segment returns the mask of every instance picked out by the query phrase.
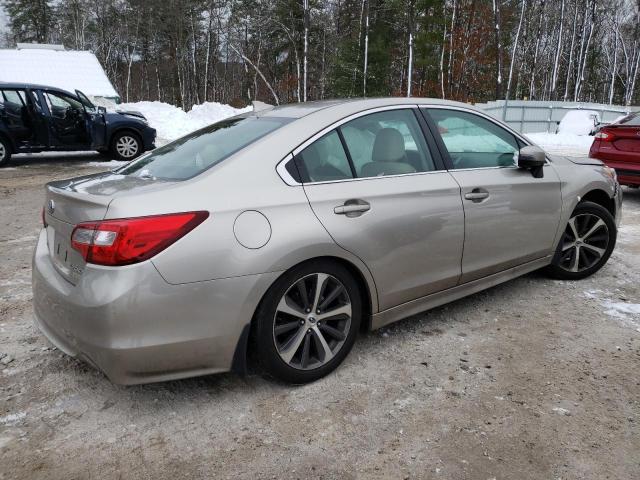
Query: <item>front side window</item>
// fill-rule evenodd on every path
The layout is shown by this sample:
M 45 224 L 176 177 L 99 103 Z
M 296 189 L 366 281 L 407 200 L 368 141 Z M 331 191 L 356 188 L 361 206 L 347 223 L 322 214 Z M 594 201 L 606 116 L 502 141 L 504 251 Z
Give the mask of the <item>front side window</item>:
M 221 121 L 192 133 L 164 146 L 118 170 L 117 174 L 132 175 L 171 180 L 184 180 L 195 176 L 214 166 L 233 154 L 289 122 L 289 118 L 242 116 Z
M 519 147 L 516 138 L 510 133 L 496 124 L 480 116 L 466 112 L 444 109 L 428 109 L 428 114 L 436 125 L 439 134 L 450 156 L 454 169 L 498 167 L 513 166 Z
M 78 101 L 68 96 L 51 92 L 44 92 L 44 96 L 52 116 L 60 118 L 65 118 L 65 116 L 70 110 L 81 111 L 82 109 L 82 104 Z

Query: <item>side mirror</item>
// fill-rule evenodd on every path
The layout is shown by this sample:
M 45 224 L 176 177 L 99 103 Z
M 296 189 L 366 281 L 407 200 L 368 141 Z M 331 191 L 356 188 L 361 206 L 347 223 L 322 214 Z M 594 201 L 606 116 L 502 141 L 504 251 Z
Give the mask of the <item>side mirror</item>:
M 543 178 L 543 168 L 546 162 L 546 156 L 543 150 L 536 146 L 526 146 L 521 148 L 518 154 L 517 165 L 520 168 L 529 169 L 535 178 Z
M 106 108 L 102 106 L 98 106 L 97 109 L 98 114 L 104 115 L 105 113 L 106 115 Z

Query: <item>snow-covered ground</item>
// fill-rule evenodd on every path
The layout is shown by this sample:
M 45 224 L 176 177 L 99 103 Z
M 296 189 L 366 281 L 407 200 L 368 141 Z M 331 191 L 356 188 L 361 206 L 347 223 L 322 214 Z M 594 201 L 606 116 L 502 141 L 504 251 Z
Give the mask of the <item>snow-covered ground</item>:
M 526 135 L 530 140 L 541 147 L 548 153 L 553 154 L 571 156 L 588 156 L 590 148 L 594 140 L 594 136 L 582 135 L 578 135 L 570 133 L 562 133 L 556 134 L 544 133 L 530 133 Z
M 124 111 L 139 111 L 148 119 L 150 125 L 157 130 L 157 145 L 160 146 L 198 129 L 232 116 L 252 110 L 252 106 L 241 109 L 237 109 L 225 104 L 214 102 L 207 102 L 193 107 L 190 111 L 186 112 L 180 108 L 163 102 L 142 101 L 142 102 L 119 104 L 116 109 Z

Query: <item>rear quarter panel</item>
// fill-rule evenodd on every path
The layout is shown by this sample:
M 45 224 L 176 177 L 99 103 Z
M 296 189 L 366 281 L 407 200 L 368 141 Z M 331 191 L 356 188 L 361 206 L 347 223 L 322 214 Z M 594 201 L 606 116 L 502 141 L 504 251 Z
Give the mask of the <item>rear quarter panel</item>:
M 276 172 L 275 166 L 286 154 L 281 147 L 262 145 L 262 148 L 248 148 L 193 179 L 173 184 L 157 191 L 119 196 L 111 202 L 106 218 L 128 217 L 199 210 L 208 210 L 211 216 L 194 230 L 151 260 L 165 280 L 172 285 L 271 272 L 283 272 L 302 261 L 322 256 L 331 256 L 341 258 L 355 265 L 366 280 L 371 293 L 374 312 L 377 308 L 377 296 L 372 276 L 362 261 L 336 244 L 315 216 L 301 186 L 287 186 Z M 248 211 L 258 211 L 268 220 L 270 235 L 266 244 L 259 248 L 247 248 L 239 242 L 234 231 L 234 225 L 239 215 Z

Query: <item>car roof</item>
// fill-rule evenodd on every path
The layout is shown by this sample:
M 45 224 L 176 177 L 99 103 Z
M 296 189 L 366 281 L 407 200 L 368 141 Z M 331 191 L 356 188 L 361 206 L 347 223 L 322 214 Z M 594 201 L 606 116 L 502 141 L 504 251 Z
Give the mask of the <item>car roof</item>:
M 274 117 L 301 118 L 314 113 L 324 110 L 347 110 L 355 112 L 380 107 L 399 105 L 449 106 L 462 107 L 469 109 L 476 109 L 467 104 L 455 101 L 432 98 L 412 97 L 378 97 L 376 98 L 358 98 L 336 99 L 296 103 L 279 106 L 266 110 L 256 112 L 256 115 L 262 117 Z
M 72 93 L 60 88 L 56 87 L 35 84 L 23 83 L 0 82 L 0 88 L 11 89 L 30 89 L 55 91 L 73 95 Z

